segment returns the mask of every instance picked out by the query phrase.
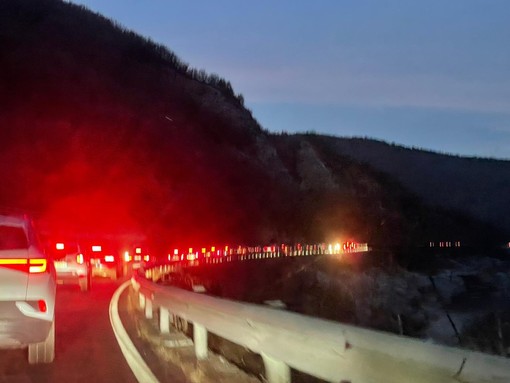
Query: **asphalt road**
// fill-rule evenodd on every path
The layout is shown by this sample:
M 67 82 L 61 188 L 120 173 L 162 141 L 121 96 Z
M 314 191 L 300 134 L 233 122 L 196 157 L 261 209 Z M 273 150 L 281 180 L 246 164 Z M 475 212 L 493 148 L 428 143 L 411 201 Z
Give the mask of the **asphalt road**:
M 124 358 L 112 330 L 109 317 L 109 306 L 112 295 L 121 283 L 100 279 L 94 279 L 91 291 L 87 293 L 82 293 L 77 286 L 58 286 L 56 310 L 56 355 L 55 360 L 52 364 L 44 365 L 28 365 L 26 350 L 0 350 L 0 383 L 55 382 L 75 382 L 110 383 L 115 382 L 136 383 L 135 378 Z M 121 297 L 119 304 L 120 315 L 125 315 L 126 306 Z

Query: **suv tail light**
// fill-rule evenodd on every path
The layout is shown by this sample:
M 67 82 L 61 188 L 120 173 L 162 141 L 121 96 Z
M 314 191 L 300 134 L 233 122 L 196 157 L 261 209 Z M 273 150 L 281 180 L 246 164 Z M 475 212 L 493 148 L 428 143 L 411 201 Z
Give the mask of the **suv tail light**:
M 47 260 L 45 259 L 29 259 L 29 273 L 42 273 L 46 272 L 47 268 Z
M 45 313 L 47 312 L 47 305 L 45 300 L 39 300 L 38 303 L 38 307 L 40 312 Z
M 43 258 L 28 259 L 24 258 L 13 258 L 11 259 L 0 259 L 0 267 L 4 267 L 32 274 L 35 274 L 47 272 L 47 259 Z

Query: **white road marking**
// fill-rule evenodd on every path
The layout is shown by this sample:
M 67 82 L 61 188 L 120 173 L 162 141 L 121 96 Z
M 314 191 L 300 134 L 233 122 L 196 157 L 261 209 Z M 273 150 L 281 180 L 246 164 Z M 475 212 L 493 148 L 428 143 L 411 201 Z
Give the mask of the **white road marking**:
M 119 345 L 126 360 L 137 380 L 142 383 L 159 383 L 159 382 L 138 352 L 128 335 L 122 324 L 118 311 L 118 304 L 119 298 L 123 291 L 128 287 L 131 282 L 130 281 L 126 281 L 116 290 L 112 297 L 109 308 L 109 313 L 111 325 Z

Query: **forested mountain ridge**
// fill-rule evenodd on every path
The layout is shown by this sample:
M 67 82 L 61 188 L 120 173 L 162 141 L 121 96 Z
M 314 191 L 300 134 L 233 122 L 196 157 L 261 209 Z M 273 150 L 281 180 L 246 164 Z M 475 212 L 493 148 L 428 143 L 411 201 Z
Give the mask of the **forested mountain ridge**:
M 407 148 L 375 140 L 356 138 L 321 137 L 320 140 L 330 145 L 332 150 L 371 166 L 394 177 L 403 185 L 431 205 L 466 212 L 484 221 L 500 227 L 504 227 L 506 231 L 510 232 L 510 161 L 486 158 L 464 157 L 443 154 L 419 149 Z
M 0 70 L 2 86 L 0 90 L 0 177 L 0 206 L 30 211 L 49 227 L 84 232 L 143 232 L 163 244 L 256 243 L 333 240 L 342 237 L 379 245 L 406 246 L 424 243 L 433 237 L 493 239 L 500 240 L 505 236 L 485 223 L 458 213 L 428 206 L 429 202 L 402 180 L 374 164 L 366 165 L 352 153 L 341 150 L 340 139 L 322 136 L 274 135 L 261 128 L 227 80 L 190 67 L 168 49 L 79 6 L 57 0 L 5 0 L 0 3 Z M 392 158 L 395 163 L 409 160 Z

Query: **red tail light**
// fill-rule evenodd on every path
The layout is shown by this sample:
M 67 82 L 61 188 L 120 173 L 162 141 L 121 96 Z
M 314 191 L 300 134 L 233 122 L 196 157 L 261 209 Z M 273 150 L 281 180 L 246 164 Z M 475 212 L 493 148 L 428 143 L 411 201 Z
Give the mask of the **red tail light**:
M 21 271 L 28 272 L 28 260 L 26 259 L 0 259 L 0 267 L 4 267 L 7 268 Z
M 30 259 L 19 258 L 15 259 L 0 259 L 0 267 L 3 267 L 33 274 L 43 273 L 47 271 L 47 259 L 42 258 Z
M 38 307 L 40 312 L 44 313 L 47 312 L 47 305 L 45 301 L 43 300 L 39 300 L 38 303 Z

